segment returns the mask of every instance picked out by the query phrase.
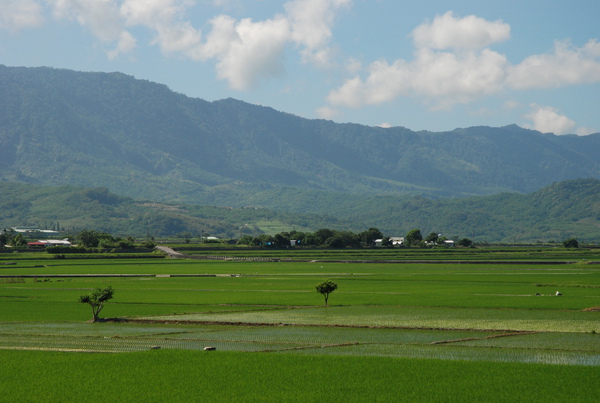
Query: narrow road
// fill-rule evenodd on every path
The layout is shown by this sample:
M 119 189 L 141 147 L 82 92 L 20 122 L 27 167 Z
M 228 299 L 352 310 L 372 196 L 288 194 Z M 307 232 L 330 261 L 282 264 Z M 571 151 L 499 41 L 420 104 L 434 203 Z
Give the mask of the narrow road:
M 168 247 L 164 246 L 156 246 L 157 249 L 167 254 L 169 257 L 174 258 L 187 258 L 187 256 L 172 249 Z

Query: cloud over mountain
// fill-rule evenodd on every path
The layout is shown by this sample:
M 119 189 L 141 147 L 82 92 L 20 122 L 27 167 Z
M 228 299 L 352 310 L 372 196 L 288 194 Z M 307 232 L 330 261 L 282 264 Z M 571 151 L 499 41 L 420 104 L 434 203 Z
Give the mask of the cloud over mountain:
M 392 1 L 362 2 L 350 0 L 289 0 L 278 2 L 250 0 L 0 0 L 0 54 L 8 65 L 45 65 L 85 70 L 120 71 L 164 82 L 184 92 L 202 75 L 204 87 L 215 91 L 207 98 L 234 96 L 243 90 L 245 98 L 254 102 L 275 104 L 280 100 L 295 107 L 286 109 L 302 116 L 355 120 L 360 115 L 363 123 L 372 125 L 382 121 L 393 121 L 393 106 L 413 105 L 417 116 L 431 123 L 450 111 L 464 110 L 463 116 L 470 124 L 491 123 L 472 116 L 483 116 L 472 111 L 485 109 L 500 124 L 512 122 L 524 116 L 533 122 L 533 115 L 526 110 L 533 103 L 560 110 L 576 125 L 571 129 L 579 134 L 592 131 L 577 124 L 597 125 L 594 114 L 581 112 L 582 101 L 575 86 L 600 84 L 600 44 L 588 15 L 596 15 L 599 7 L 591 4 L 553 5 L 534 21 L 540 11 L 530 4 L 517 11 L 506 5 L 455 6 L 456 10 L 447 12 L 442 2 L 425 6 L 416 3 L 409 10 Z M 182 72 L 177 78 L 162 78 L 171 72 L 175 61 Z M 500 106 L 508 103 L 520 106 L 509 112 Z M 566 29 L 560 30 L 555 21 L 564 17 Z M 566 126 L 558 124 L 551 131 L 561 134 Z M 395 125 L 415 125 L 396 120 Z M 196 85 L 194 96 L 203 96 Z
M 556 43 L 553 53 L 531 56 L 513 66 L 504 55 L 492 50 L 489 46 L 510 39 L 510 26 L 500 21 L 488 21 L 475 16 L 456 17 L 451 11 L 436 17 L 433 21 L 424 23 L 413 30 L 414 57 L 412 61 L 398 59 L 390 63 L 385 60 L 378 60 L 367 66 L 364 72 L 346 80 L 342 86 L 330 92 L 327 99 L 331 106 L 354 108 L 391 101 L 399 97 L 416 97 L 429 103 L 435 108 L 447 108 L 457 104 L 464 104 L 488 95 L 500 93 L 509 89 L 546 88 L 600 81 L 600 44 L 593 39 L 579 49 L 564 41 Z
M 75 0 L 46 0 L 55 19 L 73 21 L 85 28 L 107 48 L 107 57 L 113 58 L 133 52 L 139 44 L 133 31 L 142 27 L 153 35 L 151 44 L 158 46 L 163 54 L 181 56 L 196 61 L 214 60 L 218 78 L 226 80 L 233 89 L 244 90 L 257 86 L 261 79 L 278 76 L 284 72 L 283 56 L 289 46 L 297 48 L 304 62 L 326 67 L 330 62 L 329 43 L 333 36 L 331 29 L 339 9 L 350 4 L 352 0 L 292 0 L 283 5 L 283 12 L 263 20 L 255 21 L 249 18 L 236 19 L 224 14 L 211 18 L 208 23 L 210 29 L 203 31 L 185 16 L 195 2 L 188 0 L 111 0 L 97 1 Z M 18 1 L 12 0 L 0 0 L 0 27 L 9 30 L 18 30 L 41 24 L 44 19 L 42 2 L 33 0 Z
M 2 0 L 0 3 L 0 29 L 4 29 L 9 31 L 14 32 L 27 28 L 38 27 L 43 21 L 43 11 L 41 5 L 34 0 Z

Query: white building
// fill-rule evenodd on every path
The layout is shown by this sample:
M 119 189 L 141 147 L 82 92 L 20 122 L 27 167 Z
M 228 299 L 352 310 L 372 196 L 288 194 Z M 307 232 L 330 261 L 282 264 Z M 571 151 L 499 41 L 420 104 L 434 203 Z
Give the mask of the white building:
M 404 241 L 404 237 L 389 237 L 389 241 L 391 242 L 392 246 L 399 246 L 403 245 Z M 374 241 L 376 246 L 382 246 L 383 242 L 383 239 L 377 239 Z

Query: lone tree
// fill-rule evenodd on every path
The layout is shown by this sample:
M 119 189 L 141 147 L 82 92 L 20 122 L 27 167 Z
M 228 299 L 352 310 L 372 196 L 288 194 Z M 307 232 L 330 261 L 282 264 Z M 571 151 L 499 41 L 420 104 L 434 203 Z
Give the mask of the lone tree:
M 330 294 L 338 288 L 338 285 L 334 282 L 328 280 L 324 282 L 316 285 L 316 288 L 317 292 L 323 295 L 325 300 L 325 305 L 328 305 L 328 301 L 329 295 Z
M 567 248 L 578 248 L 579 246 L 579 244 L 576 238 L 569 238 L 571 239 L 564 240 L 563 243 L 564 247 Z
M 102 289 L 98 288 L 86 295 L 79 296 L 79 302 L 89 304 L 92 309 L 93 317 L 92 322 L 97 322 L 99 319 L 98 315 L 103 308 L 106 301 L 113 298 L 114 291 L 110 285 L 106 288 Z
M 458 241 L 458 245 L 465 247 L 468 247 L 472 246 L 472 240 L 467 238 L 463 238 Z

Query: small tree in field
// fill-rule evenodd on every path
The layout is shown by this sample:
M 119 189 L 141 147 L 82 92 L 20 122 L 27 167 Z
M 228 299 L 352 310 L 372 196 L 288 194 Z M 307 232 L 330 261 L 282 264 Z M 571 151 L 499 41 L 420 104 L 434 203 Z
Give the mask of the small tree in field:
M 473 241 L 467 238 L 463 238 L 458 241 L 458 245 L 465 247 L 469 247 L 472 246 Z
M 113 298 L 114 291 L 111 286 L 104 289 L 98 288 L 86 295 L 79 296 L 79 302 L 89 304 L 92 309 L 93 317 L 92 321 L 96 323 L 99 319 L 98 315 L 103 308 L 106 301 Z
M 338 288 L 338 285 L 334 282 L 328 280 L 324 282 L 316 285 L 316 288 L 317 292 L 323 295 L 325 300 L 325 305 L 328 305 L 328 301 L 329 295 L 330 294 Z

